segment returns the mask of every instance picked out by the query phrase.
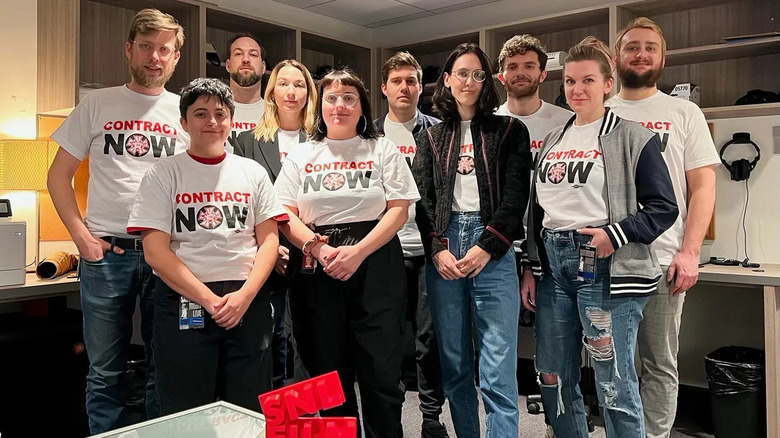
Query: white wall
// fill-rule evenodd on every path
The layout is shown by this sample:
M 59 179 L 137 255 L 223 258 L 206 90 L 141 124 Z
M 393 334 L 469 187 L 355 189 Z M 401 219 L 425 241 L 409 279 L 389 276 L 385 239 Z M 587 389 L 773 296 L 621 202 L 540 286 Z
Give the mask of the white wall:
M 0 28 L 6 37 L 0 45 L 0 94 L 0 138 L 35 138 L 35 124 L 37 89 L 37 1 L 32 0 L 16 2 L 0 0 Z

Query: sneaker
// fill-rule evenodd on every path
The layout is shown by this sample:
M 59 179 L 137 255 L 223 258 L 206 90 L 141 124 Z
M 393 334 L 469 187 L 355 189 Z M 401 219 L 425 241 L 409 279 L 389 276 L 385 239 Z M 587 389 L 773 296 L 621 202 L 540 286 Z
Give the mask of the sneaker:
M 422 425 L 421 434 L 421 438 L 449 438 L 449 436 L 446 428 L 443 424 L 436 420 L 430 419 L 424 419 Z
M 545 438 L 555 438 L 555 435 L 553 429 L 551 425 L 547 425 L 546 428 Z

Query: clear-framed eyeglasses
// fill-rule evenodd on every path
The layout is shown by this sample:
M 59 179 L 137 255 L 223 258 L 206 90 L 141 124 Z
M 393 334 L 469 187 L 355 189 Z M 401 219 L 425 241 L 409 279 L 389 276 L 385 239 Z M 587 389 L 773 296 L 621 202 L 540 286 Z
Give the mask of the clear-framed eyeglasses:
M 336 105 L 339 99 L 341 99 L 344 105 L 348 107 L 354 107 L 360 99 L 355 94 L 349 93 L 344 93 L 340 95 L 331 93 L 323 96 L 324 101 L 332 105 Z
M 143 41 L 131 41 L 131 43 L 135 44 L 140 52 L 146 54 L 151 54 L 156 50 L 161 59 L 167 59 L 171 57 L 175 51 L 175 49 L 169 46 L 165 45 L 155 47 L 155 45 L 149 42 Z
M 464 83 L 470 77 L 476 82 L 484 82 L 487 76 L 487 74 L 484 70 L 478 69 L 472 71 L 462 68 L 451 72 L 452 75 Z

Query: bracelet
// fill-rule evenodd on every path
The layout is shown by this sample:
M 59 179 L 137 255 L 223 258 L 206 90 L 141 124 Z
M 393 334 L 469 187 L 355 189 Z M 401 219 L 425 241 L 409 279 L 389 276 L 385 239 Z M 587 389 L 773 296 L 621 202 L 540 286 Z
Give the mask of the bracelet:
M 309 256 L 312 250 L 317 243 L 323 243 L 327 244 L 328 240 L 328 236 L 323 236 L 316 232 L 313 237 L 309 241 L 305 242 L 301 248 L 304 255 Z

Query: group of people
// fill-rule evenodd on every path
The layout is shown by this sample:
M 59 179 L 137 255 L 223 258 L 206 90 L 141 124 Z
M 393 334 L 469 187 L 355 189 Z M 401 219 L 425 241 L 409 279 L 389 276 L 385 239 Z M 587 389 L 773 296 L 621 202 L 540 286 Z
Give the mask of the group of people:
M 374 120 L 365 84 L 349 69 L 332 70 L 316 84 L 299 60 L 283 60 L 272 69 L 264 94 L 265 50 L 253 35 L 240 33 L 228 43 L 230 86 L 216 79 L 196 78 L 176 95 L 163 88 L 176 67 L 185 38 L 174 17 L 150 8 L 136 14 L 125 47 L 131 75 L 129 84 L 88 93 L 52 137 L 60 145 L 47 182 L 55 205 L 81 255 L 81 297 L 88 357 L 87 410 L 92 434 L 124 425 L 128 350 L 136 302 L 139 298 L 148 372 L 146 406 L 149 419 L 222 399 L 258 411 L 257 395 L 285 384 L 288 356 L 283 320 L 288 300 L 297 357 L 309 376 L 337 370 L 347 401 L 322 415 L 358 416 L 355 381 L 359 387 L 363 430 L 367 437 L 401 438 L 403 344 L 408 321 L 414 329 L 422 438 L 449 437 L 440 417 L 446 397 L 458 437 L 480 437 L 477 385 L 484 404 L 487 437 L 518 436 L 517 329 L 521 306 L 536 313 L 536 362 L 543 402 L 556 437 L 588 437 L 583 399 L 578 386 L 583 345 L 592 358 L 608 437 L 669 437 L 676 409 L 678 335 L 685 292 L 696 283 L 699 250 L 713 210 L 717 155 L 701 111 L 691 103 L 664 95 L 655 86 L 664 66 L 665 44 L 661 29 L 647 18 L 637 18 L 617 35 L 615 53 L 591 36 L 569 50 L 562 73 L 566 100 L 573 113 L 540 100 L 538 87 L 546 78 L 547 56 L 540 41 L 526 34 L 509 39 L 500 51 L 496 73 L 508 96 L 500 107 L 492 62 L 477 44 L 462 43 L 449 55 L 436 81 L 433 103 L 440 120 L 417 110 L 423 70 L 410 53 L 398 52 L 385 62 L 380 75 L 389 113 Z M 87 212 L 82 219 L 70 182 L 79 162 L 90 155 Z M 641 357 L 641 390 L 633 362 L 637 346 Z M 617 78 L 622 88 L 609 99 Z

